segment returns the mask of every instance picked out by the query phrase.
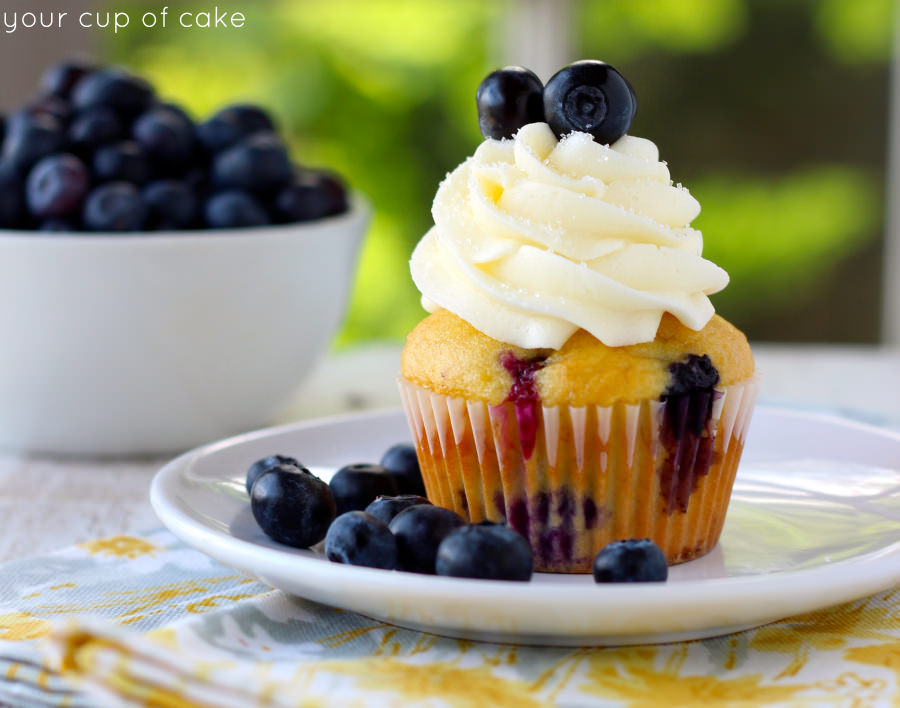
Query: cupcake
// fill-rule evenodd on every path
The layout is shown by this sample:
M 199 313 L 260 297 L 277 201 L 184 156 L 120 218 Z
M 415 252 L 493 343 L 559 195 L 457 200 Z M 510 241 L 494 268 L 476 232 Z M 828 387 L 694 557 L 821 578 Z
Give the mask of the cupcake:
M 505 521 L 530 541 L 537 571 L 589 573 L 595 554 L 610 541 L 651 537 L 672 564 L 700 557 L 716 544 L 722 527 L 758 387 L 752 354 L 744 334 L 715 313 L 708 296 L 726 287 L 728 275 L 702 256 L 702 236 L 689 226 L 701 207 L 685 188 L 673 184 L 653 142 L 626 134 L 637 105 L 631 87 L 615 69 L 601 62 L 586 61 L 567 66 L 543 86 L 533 73 L 513 66 L 490 74 L 478 90 L 479 121 L 486 141 L 440 184 L 433 205 L 434 227 L 421 239 L 411 258 L 411 272 L 429 314 L 408 336 L 402 355 L 400 387 L 429 499 L 472 521 Z

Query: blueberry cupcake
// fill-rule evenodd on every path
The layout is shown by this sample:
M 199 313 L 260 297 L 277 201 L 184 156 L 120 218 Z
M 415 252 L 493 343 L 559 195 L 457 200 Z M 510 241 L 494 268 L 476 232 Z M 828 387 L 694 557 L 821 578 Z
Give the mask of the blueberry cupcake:
M 701 207 L 686 189 L 674 184 L 652 141 L 627 135 L 637 102 L 628 81 L 606 63 L 585 60 L 562 69 L 544 87 L 533 73 L 513 66 L 490 74 L 478 89 L 479 121 L 486 141 L 439 186 L 433 208 L 435 225 L 416 246 L 410 268 L 429 315 L 408 335 L 402 356 L 400 388 L 430 500 L 475 521 L 506 521 L 530 541 L 537 571 L 589 573 L 595 553 L 612 540 L 649 537 L 661 547 L 672 564 L 708 553 L 720 535 L 757 391 L 754 359 L 744 334 L 715 314 L 708 296 L 726 287 L 728 274 L 702 257 L 702 234 L 689 226 Z

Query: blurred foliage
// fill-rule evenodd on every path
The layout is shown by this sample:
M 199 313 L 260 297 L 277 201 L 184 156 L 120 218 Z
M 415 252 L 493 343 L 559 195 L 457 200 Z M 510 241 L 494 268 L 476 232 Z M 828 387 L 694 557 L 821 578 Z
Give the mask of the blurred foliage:
M 602 0 L 580 3 L 578 8 L 579 20 L 577 24 L 582 44 L 595 42 L 599 32 L 602 37 L 603 57 L 614 57 L 617 65 L 648 52 L 673 52 L 710 53 L 734 41 L 742 32 L 746 25 L 746 0 L 672 0 L 666 3 L 655 0 Z
M 850 63 L 885 62 L 890 54 L 893 38 L 895 24 L 892 17 L 896 4 L 894 0 L 821 0 L 815 8 L 814 21 L 821 39 L 834 53 L 839 60 Z
M 611 62 L 626 74 L 638 90 L 640 108 L 633 132 L 655 140 L 676 174 L 700 200 L 704 210 L 695 225 L 704 231 L 707 255 L 731 272 L 732 284 L 714 299 L 718 308 L 744 328 L 752 338 L 870 340 L 877 336 L 878 263 L 882 215 L 887 74 L 892 24 L 892 0 L 572 0 L 574 57 L 595 56 Z M 361 255 L 359 273 L 339 343 L 402 337 L 423 314 L 406 265 L 413 246 L 431 224 L 430 205 L 440 178 L 474 150 L 479 140 L 473 92 L 486 72 L 503 63 L 524 62 L 501 54 L 497 40 L 508 13 L 522 10 L 514 0 L 272 0 L 268 2 L 219 3 L 219 8 L 245 12 L 248 23 L 239 30 L 130 30 L 108 43 L 110 57 L 152 77 L 163 94 L 188 106 L 200 117 L 236 99 L 268 104 L 288 134 L 297 161 L 334 168 L 374 203 L 375 217 Z M 834 301 L 826 320 L 810 333 L 790 325 L 800 303 Z M 863 264 L 858 286 L 846 279 L 847 258 Z M 146 0 L 117 3 L 136 13 L 159 8 Z M 178 7 L 206 9 L 201 3 L 185 2 Z
M 811 300 L 820 281 L 831 275 L 831 267 L 855 248 L 857 243 L 876 224 L 880 201 L 874 194 L 874 181 L 859 172 L 838 167 L 819 167 L 792 173 L 777 180 L 737 174 L 710 176 L 693 182 L 691 191 L 704 207 L 694 224 L 706 234 L 704 256 L 726 269 L 734 284 L 757 284 L 752 292 L 745 286 L 730 287 L 715 296 L 716 305 L 738 321 L 751 317 L 752 311 L 775 309 L 786 296 L 796 301 Z

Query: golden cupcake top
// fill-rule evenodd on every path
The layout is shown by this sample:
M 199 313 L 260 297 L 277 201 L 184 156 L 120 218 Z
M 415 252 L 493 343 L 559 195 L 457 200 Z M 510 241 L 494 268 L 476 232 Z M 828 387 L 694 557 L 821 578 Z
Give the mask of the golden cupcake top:
M 689 329 L 671 315 L 664 315 L 654 341 L 619 347 L 609 347 L 584 330 L 577 332 L 558 349 L 524 349 L 489 337 L 449 311 L 441 310 L 427 317 L 409 333 L 401 358 L 401 374 L 407 380 L 441 395 L 477 400 L 496 405 L 508 400 L 522 372 L 517 366 L 529 365 L 537 399 L 544 406 L 569 405 L 611 405 L 617 402 L 634 403 L 647 399 L 658 400 L 672 384 L 672 366 L 696 357 L 707 356 L 718 375 L 717 388 L 744 381 L 754 374 L 754 360 L 745 335 L 717 314 L 699 331 Z

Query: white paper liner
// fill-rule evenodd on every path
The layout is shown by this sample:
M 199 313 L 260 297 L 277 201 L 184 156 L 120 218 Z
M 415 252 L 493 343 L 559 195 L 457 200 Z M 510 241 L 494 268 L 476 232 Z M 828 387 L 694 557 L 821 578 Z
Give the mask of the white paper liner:
M 607 543 L 624 538 L 651 538 L 664 550 L 670 563 L 684 562 L 710 551 L 720 535 L 734 479 L 759 386 L 757 377 L 718 390 L 704 434 L 674 440 L 663 424 L 665 404 L 655 400 L 609 406 L 536 406 L 537 429 L 530 456 L 522 443 L 514 403 L 496 405 L 440 395 L 401 379 L 400 393 L 417 450 L 428 496 L 434 503 L 453 509 L 472 522 L 505 520 L 527 537 L 535 553 L 535 569 L 554 572 L 589 572 L 595 553 Z

